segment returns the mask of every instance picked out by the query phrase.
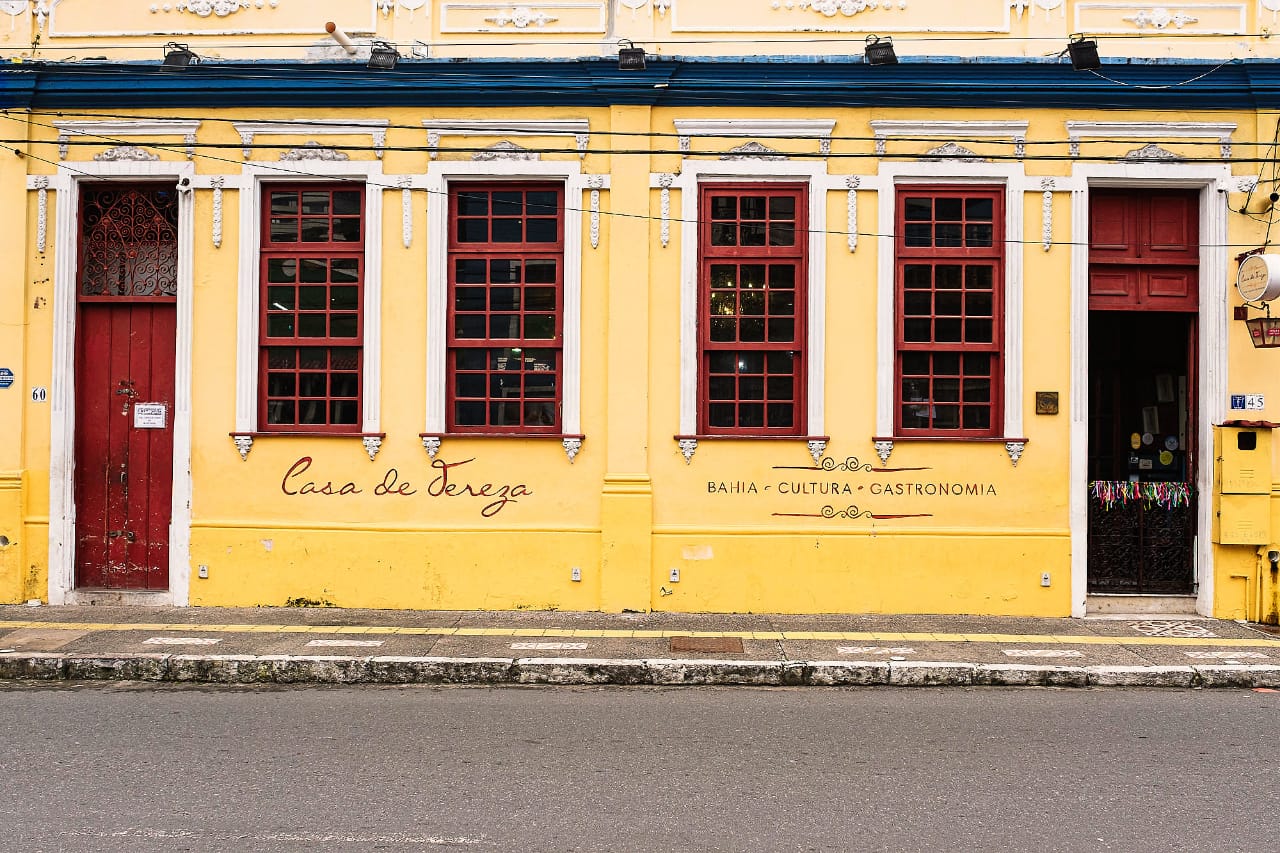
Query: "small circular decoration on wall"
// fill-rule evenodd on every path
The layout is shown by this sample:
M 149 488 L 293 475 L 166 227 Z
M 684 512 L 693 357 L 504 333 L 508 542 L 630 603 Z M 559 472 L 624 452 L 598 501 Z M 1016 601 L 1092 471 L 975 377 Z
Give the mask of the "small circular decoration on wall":
M 1153 445 L 1154 437 L 1151 433 L 1147 432 L 1142 434 L 1141 441 L 1144 446 L 1148 446 Z
M 1166 437 L 1164 444 L 1167 450 L 1172 451 L 1178 449 L 1179 441 L 1177 436 L 1170 435 Z

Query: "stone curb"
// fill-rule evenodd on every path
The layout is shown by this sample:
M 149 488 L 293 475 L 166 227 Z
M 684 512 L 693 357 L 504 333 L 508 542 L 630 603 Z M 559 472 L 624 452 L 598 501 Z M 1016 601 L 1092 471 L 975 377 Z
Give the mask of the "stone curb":
M 443 684 L 594 685 L 900 686 L 1030 686 L 1067 687 L 1280 688 L 1280 665 L 1150 666 L 1069 666 L 910 661 L 776 661 L 709 659 L 482 658 L 354 656 L 121 654 L 117 655 L 65 655 L 50 653 L 0 653 L 0 681 L 120 681 L 234 684 Z

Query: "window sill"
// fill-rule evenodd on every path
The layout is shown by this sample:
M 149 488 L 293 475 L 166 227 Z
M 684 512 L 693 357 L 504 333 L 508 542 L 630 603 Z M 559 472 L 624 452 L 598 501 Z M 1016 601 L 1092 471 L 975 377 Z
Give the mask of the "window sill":
M 356 438 L 361 439 L 370 460 L 374 460 L 386 435 L 385 433 L 291 430 L 263 431 L 233 432 L 229 433 L 243 461 L 247 461 L 247 457 L 255 441 L 261 438 L 278 438 L 349 439 Z
M 983 443 L 1003 443 L 1012 463 L 1015 468 L 1029 440 L 1024 437 L 992 436 L 901 435 L 896 436 L 873 436 L 872 441 L 882 464 L 887 464 L 895 444 L 901 442 Z
M 805 442 L 815 465 L 819 463 L 830 440 L 828 436 L 738 434 L 696 434 L 692 435 L 677 435 L 673 436 L 688 465 L 690 463 L 700 441 L 786 441 Z
M 444 439 L 502 439 L 531 440 L 546 439 L 560 441 L 571 464 L 575 461 L 585 439 L 585 435 L 579 434 L 553 433 L 503 432 L 499 433 L 485 432 L 442 432 L 440 433 L 420 433 L 419 437 L 430 458 L 434 460 Z

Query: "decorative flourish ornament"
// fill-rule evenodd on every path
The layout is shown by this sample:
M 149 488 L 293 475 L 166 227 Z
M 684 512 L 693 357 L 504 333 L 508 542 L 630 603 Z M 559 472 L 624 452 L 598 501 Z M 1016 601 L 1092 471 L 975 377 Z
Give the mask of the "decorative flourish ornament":
M 759 160 L 776 161 L 789 159 L 776 150 L 753 140 L 730 150 L 730 152 L 720 157 L 721 160 Z
M 971 150 L 954 142 L 949 142 L 931 149 L 923 156 L 933 159 L 949 159 L 961 162 L 987 162 Z
M 380 436 L 363 436 L 362 441 L 366 451 L 371 461 L 373 462 L 381 447 L 382 439 Z
M 129 146 L 119 146 L 109 149 L 94 156 L 94 161 L 103 162 L 138 161 L 142 162 L 159 161 L 159 155 L 149 152 L 137 146 Z
M 1042 231 L 1043 251 L 1049 252 L 1053 243 L 1053 210 L 1052 205 L 1055 182 L 1052 178 L 1045 178 L 1041 180 L 1042 196 Z
M 857 176 L 848 176 L 845 181 L 847 189 L 847 238 L 848 248 L 851 253 L 856 251 L 858 241 L 857 220 L 857 191 L 862 179 Z
M 664 173 L 659 175 L 659 183 L 661 188 L 660 199 L 660 241 L 663 248 L 668 246 L 670 239 L 670 189 L 674 182 L 676 176 L 671 173 Z
M 540 155 L 508 140 L 503 140 L 473 154 L 471 160 L 478 161 L 512 160 L 525 161 L 532 161 L 540 159 Z
M 1149 143 L 1139 149 L 1133 150 L 1124 155 L 1124 160 L 1146 160 L 1169 161 L 1178 161 L 1183 159 L 1181 156 L 1154 143 Z
M 11 31 L 16 29 L 16 18 L 28 11 L 29 5 L 28 0 L 0 0 L 0 13 L 8 14 L 11 18 Z
M 411 248 L 413 223 L 411 179 L 407 176 L 400 179 L 399 184 L 402 190 L 402 240 L 404 248 Z
M 441 444 L 441 438 L 437 436 L 422 436 L 421 440 L 424 448 L 427 451 L 429 458 L 434 459 L 439 451 Z
M 39 252 L 43 254 L 47 247 L 48 197 L 48 190 L 50 182 L 48 177 L 38 177 L 34 183 L 37 189 L 38 207 L 37 230 L 37 247 Z
M 782 10 L 810 11 L 828 18 L 839 16 L 852 17 L 865 11 L 881 8 L 887 10 L 893 8 L 892 0 L 774 0 L 772 7 L 775 11 Z M 906 9 L 905 0 L 900 0 L 897 8 Z
M 203 18 L 213 15 L 220 17 L 226 17 L 251 6 L 249 0 L 186 0 L 177 4 L 176 10 L 180 12 L 189 12 Z
M 246 461 L 254 442 L 253 436 L 246 434 L 236 434 L 231 437 L 243 461 Z
M 580 451 L 582 446 L 582 438 L 570 437 L 563 439 L 562 443 L 571 465 Z
M 873 444 L 876 452 L 883 464 L 887 464 L 894 447 L 894 442 L 891 440 L 875 440 Z
M 544 12 L 527 6 L 517 6 L 505 12 L 484 19 L 500 27 L 512 26 L 518 29 L 525 29 L 531 26 L 540 28 L 559 19 Z
M 604 184 L 604 176 L 598 175 L 589 175 L 587 179 L 587 186 L 591 189 L 590 200 L 590 241 L 593 249 L 598 248 L 600 235 L 600 190 Z
M 687 438 L 685 439 L 678 439 L 678 445 L 681 452 L 684 457 L 687 464 L 691 464 L 691 460 L 697 448 L 698 443 L 697 439 Z
M 1011 0 L 1010 5 L 1016 12 L 1020 19 L 1027 8 L 1033 8 L 1032 15 L 1034 18 L 1034 7 L 1038 7 L 1047 12 L 1063 7 L 1065 0 Z M 1063 13 L 1065 16 L 1065 8 Z
M 1199 22 L 1199 18 L 1179 12 L 1172 12 L 1166 8 L 1161 7 L 1150 10 L 1143 10 L 1134 15 L 1124 17 L 1123 20 L 1130 21 L 1139 29 L 1143 29 L 1149 26 L 1155 29 L 1164 30 L 1172 24 L 1175 28 L 1180 29 L 1187 24 Z
M 807 442 L 807 446 L 810 454 L 814 461 L 815 465 L 819 464 L 825 452 L 827 444 L 826 440 L 819 440 L 815 439 Z
M 302 146 L 294 148 L 281 154 L 279 160 L 283 162 L 288 162 L 310 160 L 329 161 L 333 162 L 349 160 L 349 155 L 333 148 L 324 146 L 315 141 L 309 141 Z
M 1016 467 L 1025 448 L 1026 441 L 1011 440 L 1005 442 L 1005 448 L 1011 460 L 1013 466 Z

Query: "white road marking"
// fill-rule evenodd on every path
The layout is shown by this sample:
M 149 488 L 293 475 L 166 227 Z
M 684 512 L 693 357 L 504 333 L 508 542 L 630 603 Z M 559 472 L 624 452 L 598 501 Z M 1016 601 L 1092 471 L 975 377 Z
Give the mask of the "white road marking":
M 1145 620 L 1140 622 L 1132 623 L 1131 628 L 1138 633 L 1149 636 L 1194 638 L 1205 637 L 1216 637 L 1217 635 L 1202 626 L 1190 621 Z
M 1061 649 L 1006 649 L 1002 652 L 1007 656 L 1013 657 L 1042 658 L 1074 658 L 1083 657 L 1083 653 L 1079 650 Z
M 1183 652 L 1186 656 L 1199 659 L 1224 659 L 1247 658 L 1264 659 L 1268 657 L 1267 655 L 1259 652 L 1251 651 L 1234 651 L 1226 650 L 1224 651 L 1189 651 Z
M 533 650 L 540 651 L 563 650 L 584 650 L 588 648 L 588 643 L 568 643 L 546 642 L 517 642 L 510 645 L 511 650 Z
M 214 645 L 223 641 L 219 638 L 172 637 L 153 637 L 143 641 L 144 644 L 165 645 Z
M 915 648 L 910 647 L 887 647 L 865 646 L 841 646 L 836 650 L 841 654 L 862 654 L 885 655 L 901 655 L 916 654 Z
M 306 645 L 314 647 L 379 647 L 383 645 L 385 641 L 379 640 L 315 639 L 308 642 Z

